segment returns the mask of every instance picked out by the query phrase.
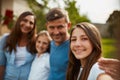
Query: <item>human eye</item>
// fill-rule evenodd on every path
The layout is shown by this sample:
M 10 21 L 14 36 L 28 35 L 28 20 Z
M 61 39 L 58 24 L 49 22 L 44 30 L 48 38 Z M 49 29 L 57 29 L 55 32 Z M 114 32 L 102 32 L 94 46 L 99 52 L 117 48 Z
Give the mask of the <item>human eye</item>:
M 30 24 L 33 25 L 34 23 L 30 21 Z
M 82 39 L 83 41 L 88 40 L 89 40 L 88 37 L 83 37 Z
M 71 38 L 70 40 L 72 41 L 70 42 L 75 41 L 76 41 L 76 38 Z
M 54 29 L 56 27 L 53 26 L 49 26 L 50 29 Z
M 41 41 L 37 41 L 37 43 L 41 43 Z
M 61 25 L 56 28 L 61 29 L 65 27 Z
M 43 44 L 47 45 L 48 43 L 47 42 L 43 42 Z
M 22 21 L 27 22 L 27 19 L 23 19 Z

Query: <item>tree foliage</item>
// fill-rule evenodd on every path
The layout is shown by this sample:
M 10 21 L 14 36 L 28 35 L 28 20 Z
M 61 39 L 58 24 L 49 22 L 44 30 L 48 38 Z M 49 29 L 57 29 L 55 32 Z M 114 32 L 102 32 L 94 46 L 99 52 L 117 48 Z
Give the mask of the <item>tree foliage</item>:
M 46 11 L 50 9 L 48 6 L 50 0 L 40 0 L 45 4 L 39 4 L 35 1 L 37 0 L 25 0 L 27 1 L 29 6 L 35 14 L 37 18 L 37 31 L 39 31 L 47 28 L 45 28 L 45 21 L 46 23 L 45 18 Z M 86 15 L 82 15 L 84 16 L 80 15 L 79 10 L 79 8 L 76 8 L 75 4 L 76 6 L 76 1 L 74 0 L 63 0 L 63 1 L 66 6 L 65 8 L 68 12 L 70 19 L 70 20 L 72 24 L 72 26 L 76 24 L 76 23 L 83 22 L 83 21 L 90 22 L 90 21 L 87 17 Z M 53 0 L 54 3 L 55 1 L 56 5 L 57 3 L 59 8 L 60 6 L 57 0 Z
M 118 33 L 115 33 L 120 31 L 118 31 L 120 28 L 120 11 L 117 10 L 113 11 L 113 12 L 110 16 L 107 21 L 109 28 L 108 26 L 108 31 L 110 35 L 110 37 L 116 37 L 117 35 L 116 34 Z
M 65 2 L 67 6 L 65 9 L 68 11 L 70 19 L 72 23 L 72 25 L 75 25 L 76 23 L 85 22 L 90 22 L 90 20 L 86 17 L 88 16 L 82 15 L 84 16 L 80 15 L 79 10 L 79 8 L 76 8 L 76 1 L 75 0 L 69 1 L 71 0 L 68 0 L 66 1 Z
M 37 0 L 26 0 L 29 6 L 32 10 L 36 16 L 37 24 L 37 32 L 39 32 L 41 30 L 45 30 L 46 29 L 45 26 L 45 21 L 46 23 L 45 16 L 45 9 L 47 9 L 47 3 L 48 5 L 47 0 L 42 0 L 44 1 L 44 5 L 39 4 L 35 1 Z

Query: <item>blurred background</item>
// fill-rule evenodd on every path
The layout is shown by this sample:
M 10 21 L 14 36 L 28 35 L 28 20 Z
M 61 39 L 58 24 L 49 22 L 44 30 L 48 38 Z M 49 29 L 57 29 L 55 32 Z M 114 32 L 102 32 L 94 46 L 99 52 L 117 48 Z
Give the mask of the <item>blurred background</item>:
M 120 0 L 0 0 L 0 38 L 3 34 L 8 33 L 9 33 L 14 25 L 15 22 L 17 18 L 22 12 L 27 11 L 31 11 L 36 15 L 37 19 L 37 32 L 46 29 L 45 24 L 45 15 L 48 11 L 51 8 L 55 7 L 59 7 L 67 10 L 69 14 L 70 19 L 72 24 L 72 26 L 80 22 L 90 22 L 94 24 L 99 30 L 101 34 L 102 38 L 103 52 L 103 57 L 111 58 L 115 58 L 120 59 L 120 38 L 119 36 L 120 32 Z

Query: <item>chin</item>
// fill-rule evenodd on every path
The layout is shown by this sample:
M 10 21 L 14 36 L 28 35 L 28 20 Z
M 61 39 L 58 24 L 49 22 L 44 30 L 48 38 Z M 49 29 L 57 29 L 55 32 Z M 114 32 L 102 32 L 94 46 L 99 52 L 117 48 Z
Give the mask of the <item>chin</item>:
M 80 57 L 76 57 L 76 59 L 80 60 L 81 58 Z
M 80 60 L 85 58 L 81 56 L 76 56 L 76 59 Z

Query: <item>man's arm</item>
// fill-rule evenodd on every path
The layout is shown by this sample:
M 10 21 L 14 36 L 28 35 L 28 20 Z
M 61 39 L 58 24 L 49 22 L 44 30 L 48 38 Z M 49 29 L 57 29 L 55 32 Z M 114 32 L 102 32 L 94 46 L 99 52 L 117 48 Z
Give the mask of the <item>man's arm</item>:
M 98 63 L 99 61 L 99 65 L 100 69 L 102 69 L 106 71 L 104 72 L 108 74 L 115 80 L 120 80 L 120 61 L 116 59 L 100 58 L 102 59 L 99 59 Z

